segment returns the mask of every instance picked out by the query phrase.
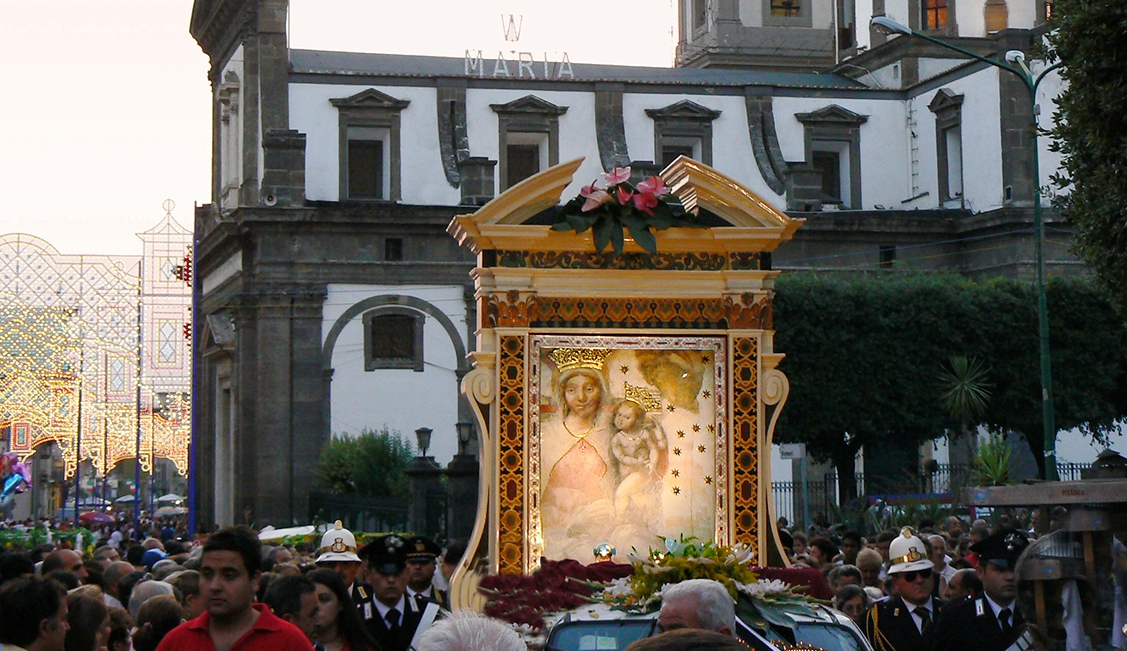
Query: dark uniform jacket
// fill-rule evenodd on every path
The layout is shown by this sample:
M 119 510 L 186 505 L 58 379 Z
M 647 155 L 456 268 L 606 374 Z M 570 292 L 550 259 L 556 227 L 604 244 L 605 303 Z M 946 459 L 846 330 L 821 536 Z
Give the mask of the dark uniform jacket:
M 922 635 L 903 599 L 897 596 L 875 604 L 869 609 L 865 619 L 865 633 L 875 651 L 928 651 L 931 647 L 935 629 L 934 623 L 927 635 Z M 933 621 L 938 615 L 944 603 L 933 599 L 931 612 Z
M 1015 603 L 1009 607 L 1015 612 L 1012 617 L 1013 627 L 1008 635 L 1003 634 L 1001 625 L 984 596 L 973 600 L 967 599 L 956 603 L 944 610 L 935 626 L 935 634 L 934 651 L 961 651 L 967 649 L 978 651 L 1003 651 L 1016 641 L 1018 634 L 1018 628 L 1024 621 Z
M 350 596 L 362 620 L 366 622 L 373 617 L 378 617 L 378 613 L 372 601 L 372 588 L 370 584 L 359 582 L 355 582 L 352 587 Z
M 374 615 L 371 619 L 365 620 L 365 624 L 369 632 L 378 643 L 383 651 L 407 651 L 422 617 L 422 613 L 412 602 L 413 600 L 405 595 L 403 602 L 406 606 L 406 612 L 400 615 L 400 623 L 394 631 L 390 630 L 386 621 L 373 606 Z

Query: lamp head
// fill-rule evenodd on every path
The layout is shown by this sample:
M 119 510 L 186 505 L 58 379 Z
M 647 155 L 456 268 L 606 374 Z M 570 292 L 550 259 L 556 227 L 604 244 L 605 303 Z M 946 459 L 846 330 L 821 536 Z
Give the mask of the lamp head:
M 908 36 L 912 34 L 910 28 L 885 16 L 873 16 L 870 22 L 870 26 L 878 32 L 885 35 L 892 35 L 894 34 Z
M 1005 59 L 1008 63 L 1012 64 L 1016 64 L 1020 62 L 1024 62 L 1025 56 L 1023 52 L 1019 50 L 1008 50 L 1005 55 Z
M 419 456 L 425 457 L 430 445 L 432 430 L 431 428 L 422 427 L 415 430 L 419 451 Z

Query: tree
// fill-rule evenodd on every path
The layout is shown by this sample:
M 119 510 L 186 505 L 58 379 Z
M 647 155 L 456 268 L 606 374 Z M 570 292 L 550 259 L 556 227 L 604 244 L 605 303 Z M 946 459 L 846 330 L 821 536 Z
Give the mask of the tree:
M 806 442 L 812 455 L 836 465 L 843 498 L 853 497 L 853 458 L 863 446 L 868 467 L 881 469 L 865 477 L 873 490 L 900 490 L 896 480 L 915 482 L 917 446 L 962 426 L 945 408 L 936 371 L 955 355 L 975 357 L 991 370 L 992 396 L 984 411 L 967 424 L 1022 434 L 1043 469 L 1036 303 L 1035 289 L 1027 282 L 999 279 L 980 284 L 958 276 L 886 275 L 848 279 L 795 273 L 779 278 L 775 303 L 776 350 L 787 354 L 780 368 L 790 377 L 791 395 L 777 427 L 779 441 Z M 1127 413 L 1127 331 L 1104 293 L 1089 280 L 1052 279 L 1048 293 L 1056 414 L 1059 430 L 1077 427 L 1099 438 Z
M 407 477 L 405 471 L 413 456 L 411 445 L 403 439 L 400 433 L 391 431 L 386 426 L 378 432 L 365 428 L 358 436 L 338 435 L 323 449 L 315 468 L 316 477 L 321 487 L 333 493 L 351 494 L 368 497 L 387 497 L 406 498 L 408 493 Z
M 1063 154 L 1063 172 L 1053 177 L 1054 183 L 1069 192 L 1058 198 L 1058 208 L 1073 226 L 1076 234 L 1076 250 L 1114 296 L 1120 307 L 1127 309 L 1127 146 L 1127 122 L 1123 116 L 1127 114 L 1127 35 L 1123 32 L 1127 21 L 1127 3 L 1102 0 L 1056 0 L 1049 34 L 1050 56 L 1064 63 L 1061 74 L 1068 86 L 1059 97 L 1051 135 L 1056 139 L 1051 148 Z
M 951 437 L 952 450 L 959 446 L 963 446 L 969 455 L 968 462 L 974 458 L 975 434 L 970 425 L 986 410 L 990 397 L 991 384 L 988 379 L 989 370 L 977 357 L 955 356 L 950 359 L 950 370 L 944 369 L 940 372 L 941 398 L 948 413 L 961 424 L 956 437 Z

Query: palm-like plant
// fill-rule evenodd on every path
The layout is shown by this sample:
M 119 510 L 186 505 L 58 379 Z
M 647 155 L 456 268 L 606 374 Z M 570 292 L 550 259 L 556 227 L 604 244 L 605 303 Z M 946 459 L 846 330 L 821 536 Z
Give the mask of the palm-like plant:
M 974 438 L 972 434 L 972 424 L 985 410 L 991 396 L 992 383 L 988 380 L 990 369 L 976 357 L 955 356 L 950 359 L 950 370 L 944 369 L 940 372 L 941 399 L 949 414 L 959 421 L 961 436 L 966 442 L 972 458 L 974 454 Z
M 993 432 L 987 441 L 980 446 L 975 456 L 975 484 L 982 486 L 1003 486 L 1013 483 L 1011 478 L 1013 467 L 1010 448 L 1003 436 Z

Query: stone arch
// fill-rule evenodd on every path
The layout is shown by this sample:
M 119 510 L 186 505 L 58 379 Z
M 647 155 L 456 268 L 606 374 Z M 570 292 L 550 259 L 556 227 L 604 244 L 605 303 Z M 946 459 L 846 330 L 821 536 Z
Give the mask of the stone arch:
M 458 397 L 458 420 L 470 420 L 471 416 L 469 405 L 461 392 L 461 380 L 471 369 L 467 357 L 466 345 L 455 323 L 445 313 L 430 302 L 415 297 L 392 294 L 386 294 L 366 298 L 352 305 L 335 320 L 325 340 L 322 351 L 323 397 L 323 430 L 326 440 L 332 436 L 331 427 L 331 386 L 333 370 L 332 359 L 335 344 L 343 329 L 354 319 L 369 311 L 385 308 L 411 309 L 435 318 L 442 326 L 453 344 L 457 361 L 455 390 Z

